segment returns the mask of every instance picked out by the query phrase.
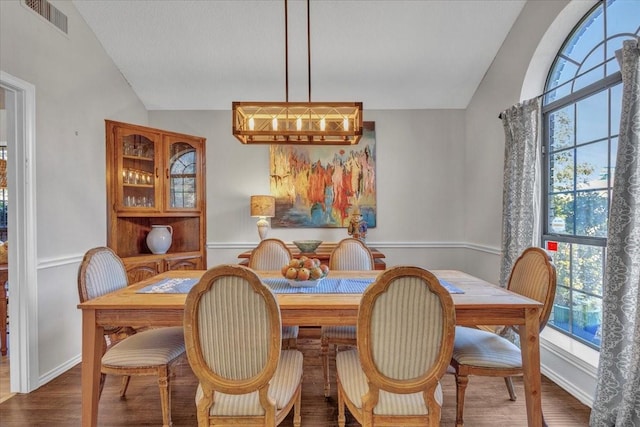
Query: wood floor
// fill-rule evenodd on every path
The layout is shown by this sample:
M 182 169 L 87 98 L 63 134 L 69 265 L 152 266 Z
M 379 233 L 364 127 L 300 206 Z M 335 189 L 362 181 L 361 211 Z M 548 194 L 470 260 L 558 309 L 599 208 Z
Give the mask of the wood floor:
M 81 399 L 80 386 L 81 378 L 79 365 L 30 394 L 18 394 L 0 404 L 0 427 L 43 426 L 80 426 Z M 465 426 L 470 427 L 513 427 L 526 426 L 526 410 L 522 381 L 518 377 L 514 381 L 519 399 L 515 402 L 509 401 L 504 382 L 501 378 L 471 378 L 468 389 L 465 410 Z M 132 378 L 126 401 L 118 398 L 119 377 L 108 377 L 100 402 L 99 417 L 99 426 L 158 426 L 162 424 L 158 387 L 152 377 Z M 302 406 L 302 425 L 313 427 L 337 427 L 337 403 L 335 383 L 332 383 L 332 396 L 328 399 L 323 398 L 323 384 L 321 362 L 319 355 L 320 343 L 312 330 L 300 338 L 298 348 L 304 353 L 305 361 Z M 545 420 L 550 427 L 588 426 L 590 409 L 543 376 L 542 398 Z M 174 427 L 197 426 L 194 399 L 197 382 L 185 358 L 178 368 L 172 391 L 172 417 Z M 455 426 L 455 383 L 452 375 L 446 375 L 442 381 L 445 399 L 441 426 Z M 288 427 L 293 426 L 291 413 L 281 426 Z M 360 425 L 348 415 L 346 424 L 350 427 Z M 335 375 L 334 365 L 331 373 Z

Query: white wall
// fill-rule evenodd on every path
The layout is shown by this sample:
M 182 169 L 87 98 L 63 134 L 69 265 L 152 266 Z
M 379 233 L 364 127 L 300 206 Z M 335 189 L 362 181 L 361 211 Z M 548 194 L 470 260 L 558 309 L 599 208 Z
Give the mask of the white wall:
M 387 265 L 414 264 L 430 268 L 462 268 L 464 233 L 464 130 L 460 125 L 464 119 L 463 110 L 377 111 L 364 110 L 365 121 L 376 121 L 376 143 L 377 227 L 368 229 L 367 242 L 383 251 L 387 257 Z M 237 262 L 237 254 L 255 245 L 258 240 L 255 219 L 249 216 L 249 195 L 269 192 L 269 149 L 267 145 L 243 145 L 231 135 L 231 111 L 150 111 L 150 122 L 153 126 L 206 137 L 207 193 L 207 221 L 208 265 L 212 266 L 220 263 Z M 334 229 L 271 229 L 269 235 L 287 240 L 314 238 L 333 242 L 347 236 L 346 228 Z
M 18 1 L 0 1 L 0 69 L 36 86 L 36 169 L 38 274 L 37 295 L 38 312 L 39 374 L 41 384 L 62 372 L 70 360 L 77 359 L 80 353 L 80 313 L 77 307 L 77 271 L 82 255 L 89 247 L 106 244 L 105 118 L 143 123 L 148 119 L 147 112 L 70 2 L 53 2 L 69 19 L 69 34 L 65 35 Z M 21 286 L 10 281 L 10 286 Z M 18 327 L 12 320 L 12 327 Z

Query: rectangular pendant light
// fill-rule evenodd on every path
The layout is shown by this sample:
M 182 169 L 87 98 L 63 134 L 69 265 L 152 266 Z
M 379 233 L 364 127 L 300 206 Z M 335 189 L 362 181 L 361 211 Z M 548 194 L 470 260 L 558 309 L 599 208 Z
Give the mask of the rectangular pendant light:
M 361 102 L 338 102 L 334 103 L 316 102 L 232 102 L 232 111 L 233 135 L 244 144 L 301 144 L 324 145 L 356 145 L 362 136 L 363 122 Z

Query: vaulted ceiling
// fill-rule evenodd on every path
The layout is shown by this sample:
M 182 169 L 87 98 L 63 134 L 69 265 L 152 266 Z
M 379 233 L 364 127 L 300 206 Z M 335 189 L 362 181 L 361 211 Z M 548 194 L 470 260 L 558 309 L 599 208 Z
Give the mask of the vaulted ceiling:
M 309 97 L 308 73 L 311 72 L 311 101 L 362 101 L 365 109 L 406 109 L 465 108 L 526 2 L 518 0 L 310 0 L 310 68 L 307 46 L 307 2 L 303 0 L 288 0 L 289 101 L 307 101 Z M 149 110 L 229 110 L 232 101 L 285 101 L 285 24 L 283 0 L 90 0 L 73 0 L 75 5 L 133 89 Z

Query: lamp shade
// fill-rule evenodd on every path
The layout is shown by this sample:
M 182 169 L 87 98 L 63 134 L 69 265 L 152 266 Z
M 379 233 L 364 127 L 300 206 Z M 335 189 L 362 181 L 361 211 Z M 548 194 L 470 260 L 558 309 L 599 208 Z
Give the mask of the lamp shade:
M 275 197 L 268 195 L 255 195 L 251 196 L 250 203 L 250 212 L 252 217 L 275 217 Z

